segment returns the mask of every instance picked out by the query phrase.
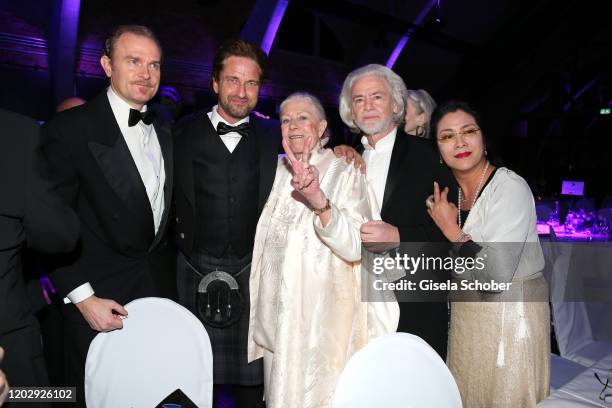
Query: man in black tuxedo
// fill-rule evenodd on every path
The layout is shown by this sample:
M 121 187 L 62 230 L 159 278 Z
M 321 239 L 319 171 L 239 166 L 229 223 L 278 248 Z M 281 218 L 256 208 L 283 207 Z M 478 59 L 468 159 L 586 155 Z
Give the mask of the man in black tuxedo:
M 434 180 L 442 186 L 449 186 L 453 191 L 456 184 L 447 168 L 443 165 L 427 140 L 404 134 L 400 124 L 404 116 L 406 88 L 402 79 L 392 71 L 381 65 L 371 64 L 358 69 L 350 73 L 345 80 L 340 98 L 340 115 L 346 125 L 362 133 L 363 155 L 366 165 L 366 176 L 375 193 L 381 212 L 382 221 L 370 221 L 362 226 L 361 233 L 363 243 L 374 250 L 386 250 L 397 247 L 403 242 L 444 242 L 444 237 L 426 212 L 425 199 L 432 194 Z M 400 302 L 400 318 L 398 331 L 407 332 L 420 336 L 426 341 L 444 358 L 446 354 L 448 317 L 446 300 L 425 303 L 415 302 Z M 417 257 L 422 254 L 414 252 L 408 255 Z M 397 295 L 400 301 L 404 296 Z
M 166 235 L 172 192 L 173 169 L 171 132 L 168 127 L 154 121 L 153 112 L 147 110 L 146 103 L 156 94 L 160 80 L 161 47 L 153 33 L 144 26 L 120 26 L 105 41 L 104 55 L 99 60 L 110 82 L 108 89 L 86 104 L 61 113 L 44 127 L 43 153 L 48 163 L 48 171 L 57 191 L 75 210 L 80 220 L 81 232 L 77 249 L 61 261 L 51 278 L 67 304 L 63 306 L 66 360 L 66 380 L 69 385 L 78 385 L 77 397 L 82 399 L 85 360 L 90 342 L 98 332 L 120 329 L 127 312 L 122 305 L 135 299 L 149 296 L 176 297 L 175 252 Z
M 34 120 L 0 109 L 0 119 L 3 129 L 0 139 L 0 181 L 3 191 L 0 201 L 0 346 L 7 352 L 3 362 L 0 358 L 0 366 L 12 386 L 46 386 L 48 382 L 40 340 L 40 328 L 32 313 L 22 274 L 22 252 L 25 246 L 48 253 L 70 251 L 77 241 L 79 224 L 75 213 L 58 198 L 51 193 L 51 186 L 39 175 L 36 161 L 39 138 L 39 126 Z
M 267 76 L 267 57 L 257 46 L 241 40 L 230 40 L 221 45 L 214 58 L 212 77 L 213 90 L 218 96 L 218 103 L 209 111 L 199 112 L 183 120 L 174 130 L 175 160 L 176 243 L 180 251 L 177 271 L 180 302 L 202 320 L 209 334 L 213 350 L 215 396 L 223 383 L 234 390 L 238 408 L 261 405 L 263 391 L 262 360 L 247 364 L 247 343 L 249 312 L 249 286 L 250 264 L 257 222 L 274 180 L 281 138 L 278 121 L 262 119 L 252 113 L 257 103 L 260 89 Z

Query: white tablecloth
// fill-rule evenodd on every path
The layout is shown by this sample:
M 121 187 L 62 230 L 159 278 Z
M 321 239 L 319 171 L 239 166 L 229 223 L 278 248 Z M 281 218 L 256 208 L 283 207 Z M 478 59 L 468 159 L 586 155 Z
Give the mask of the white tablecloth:
M 604 386 L 594 377 L 594 372 L 598 373 L 601 379 L 605 382 L 605 378 L 612 377 L 612 372 L 608 370 L 612 367 L 612 352 L 591 367 L 586 369 L 574 379 L 562 387 L 554 391 L 548 398 L 537 405 L 537 408 L 566 408 L 595 407 L 608 408 L 612 407 L 612 403 L 606 403 L 598 398 Z M 612 395 L 612 389 L 608 389 L 608 393 Z

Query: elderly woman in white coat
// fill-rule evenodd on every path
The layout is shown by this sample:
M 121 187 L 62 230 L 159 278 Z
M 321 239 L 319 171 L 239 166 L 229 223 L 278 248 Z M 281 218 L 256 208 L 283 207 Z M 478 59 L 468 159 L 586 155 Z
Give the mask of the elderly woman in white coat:
M 328 407 L 339 376 L 351 355 L 374 337 L 396 330 L 399 311 L 398 304 L 361 302 L 361 253 L 360 226 L 367 221 L 380 218 L 365 176 L 342 158 L 337 158 L 331 150 L 323 148 L 321 139 L 325 133 L 327 124 L 324 111 L 316 97 L 305 93 L 294 93 L 281 104 L 280 120 L 284 147 L 288 157 L 280 157 L 273 188 L 259 221 L 256 234 L 250 281 L 251 304 L 248 349 L 250 361 L 264 357 L 264 392 L 267 407 Z

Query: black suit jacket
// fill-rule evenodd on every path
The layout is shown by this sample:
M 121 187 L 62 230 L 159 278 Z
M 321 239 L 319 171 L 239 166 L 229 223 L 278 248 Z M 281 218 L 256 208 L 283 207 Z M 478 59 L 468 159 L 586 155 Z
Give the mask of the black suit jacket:
M 194 159 L 194 150 L 193 145 L 195 138 L 202 137 L 205 132 L 215 131 L 206 112 L 202 111 L 188 117 L 179 123 L 174 129 L 175 155 L 176 159 L 175 170 L 176 178 L 174 199 L 176 204 L 175 227 L 175 241 L 178 248 L 188 259 L 192 256 L 194 236 L 196 229 L 195 208 Z M 272 188 L 275 176 L 281 142 L 280 127 L 276 120 L 264 120 L 251 115 L 249 137 L 257 138 L 259 145 L 259 163 L 260 169 L 258 214 L 260 214 Z
M 154 230 L 153 215 L 143 182 L 114 116 L 106 92 L 104 92 L 87 104 L 61 113 L 43 128 L 42 151 L 48 166 L 47 171 L 57 191 L 75 210 L 80 220 L 81 232 L 77 248 L 70 256 L 59 261 L 59 266 L 52 276 L 61 295 L 65 295 L 85 282 L 90 282 L 97 296 L 112 299 L 123 304 L 139 297 L 154 296 L 176 297 L 174 249 L 169 245 L 166 233 L 171 205 L 173 174 L 173 158 L 170 126 L 154 123 L 164 161 L 166 177 L 164 189 L 165 204 L 163 217 L 156 235 Z
M 426 211 L 425 201 L 429 195 L 433 194 L 433 182 L 437 181 L 441 188 L 450 187 L 449 200 L 456 200 L 457 190 L 455 181 L 451 173 L 445 165 L 440 163 L 440 159 L 428 140 L 405 134 L 402 130 L 398 129 L 387 176 L 381 214 L 382 220 L 397 227 L 399 231 L 402 244 L 398 251 L 417 258 L 422 254 L 429 256 L 446 256 L 439 244 L 405 244 L 409 243 L 441 243 L 447 241 Z M 396 293 L 400 306 L 400 318 L 397 331 L 411 333 L 421 337 L 440 354 L 443 360 L 446 356 L 447 340 L 447 309 L 446 300 L 442 294 L 433 295 L 425 293 L 426 299 L 414 299 L 411 293 Z M 451 276 L 445 271 L 432 271 L 428 275 L 418 270 L 415 275 L 408 275 L 409 280 L 424 279 L 445 280 Z
M 0 125 L 3 129 L 0 136 L 0 184 L 2 188 L 2 195 L 0 201 L 0 335 L 28 325 L 31 315 L 29 301 L 23 284 L 21 252 L 26 244 L 33 249 L 45 252 L 70 251 L 75 244 L 78 236 L 78 219 L 72 210 L 62 203 L 59 198 L 51 194 L 50 186 L 38 174 L 36 168 L 36 151 L 39 140 L 39 127 L 37 123 L 25 117 L 0 109 Z
M 445 165 L 440 163 L 439 156 L 432 147 L 429 140 L 409 135 L 398 129 L 393 149 L 386 182 L 383 203 L 381 207 L 381 217 L 384 221 L 394 225 L 399 229 L 401 242 L 445 242 L 445 238 L 426 211 L 425 201 L 429 195 L 433 194 L 433 182 L 437 181 L 441 188 L 450 187 L 449 200 L 456 200 L 457 191 L 456 182 L 451 173 Z

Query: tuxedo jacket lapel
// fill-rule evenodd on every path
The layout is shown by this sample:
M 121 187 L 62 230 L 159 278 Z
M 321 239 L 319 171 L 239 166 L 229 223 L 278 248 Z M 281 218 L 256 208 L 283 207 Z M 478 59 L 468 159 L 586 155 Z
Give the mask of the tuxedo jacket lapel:
M 91 132 L 98 136 L 88 142 L 88 147 L 107 181 L 122 202 L 134 215 L 140 222 L 151 227 L 153 233 L 153 216 L 147 196 L 146 190 L 134 161 L 117 123 L 105 93 L 92 101 L 94 105 L 94 113 L 103 116 L 105 120 L 97 120 L 91 125 L 96 127 L 95 132 Z
M 172 137 L 170 128 L 157 122 L 153 123 L 160 146 L 164 162 L 165 175 L 164 196 L 164 212 L 155 239 L 151 245 L 150 249 L 154 248 L 160 241 L 166 228 L 172 204 L 174 163 L 173 158 L 174 155 L 173 150 Z
M 165 181 L 164 190 L 165 200 L 164 198 L 165 210 L 165 215 L 168 214 L 166 210 L 171 207 L 171 201 L 173 188 L 174 172 L 174 156 L 171 131 L 168 126 L 155 123 L 154 126 L 158 139 L 164 161 L 164 167 L 166 176 Z
M 393 149 L 384 191 L 383 203 L 381 207 L 381 213 L 384 211 L 398 183 L 403 179 L 405 180 L 401 173 L 402 163 L 406 158 L 408 144 L 403 140 L 406 136 L 398 129 Z

